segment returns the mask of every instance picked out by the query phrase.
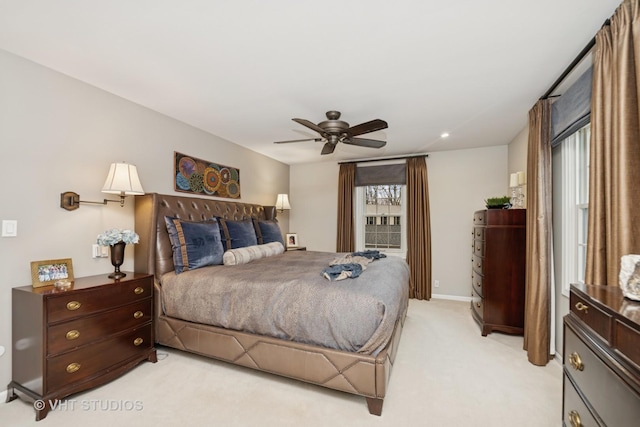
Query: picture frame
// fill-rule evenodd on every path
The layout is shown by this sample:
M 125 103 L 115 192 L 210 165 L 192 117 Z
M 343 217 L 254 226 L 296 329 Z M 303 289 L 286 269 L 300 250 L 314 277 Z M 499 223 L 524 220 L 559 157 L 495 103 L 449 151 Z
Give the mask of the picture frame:
M 51 285 L 60 280 L 73 281 L 74 279 L 72 261 L 69 257 L 64 259 L 59 259 L 36 261 L 31 261 L 31 270 L 32 284 L 33 288 Z
M 297 233 L 286 233 L 286 247 L 289 248 L 293 248 L 298 247 L 298 238 Z

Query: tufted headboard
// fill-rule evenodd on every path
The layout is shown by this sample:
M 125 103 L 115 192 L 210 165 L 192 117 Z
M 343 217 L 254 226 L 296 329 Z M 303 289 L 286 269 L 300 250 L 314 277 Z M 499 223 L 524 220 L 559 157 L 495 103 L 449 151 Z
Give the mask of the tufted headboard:
M 275 219 L 276 211 L 274 206 L 265 206 L 245 203 L 179 196 L 150 193 L 135 197 L 135 231 L 140 235 L 140 242 L 135 246 L 134 271 L 144 273 L 154 274 L 157 280 L 162 274 L 174 270 L 172 249 L 165 224 L 164 217 L 169 216 L 196 221 L 209 219 L 213 217 L 221 217 L 232 220 L 239 220 L 247 218 L 270 219 Z

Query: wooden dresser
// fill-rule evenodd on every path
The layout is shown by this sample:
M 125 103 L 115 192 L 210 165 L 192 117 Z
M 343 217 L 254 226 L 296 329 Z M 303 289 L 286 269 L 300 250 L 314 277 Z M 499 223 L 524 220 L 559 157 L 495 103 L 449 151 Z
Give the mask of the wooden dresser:
M 70 395 L 105 383 L 125 373 L 143 360 L 157 361 L 154 347 L 153 322 L 153 279 L 151 275 L 126 272 L 126 277 L 116 281 L 108 278 L 106 274 L 75 279 L 70 290 L 60 291 L 51 286 L 36 288 L 25 286 L 12 289 L 12 382 L 8 385 L 7 402 L 18 397 L 17 390 L 35 400 L 36 421 L 46 417 L 52 402 Z
M 623 427 L 640 425 L 640 303 L 625 299 L 619 287 L 583 285 L 571 285 L 570 296 L 570 312 L 564 319 L 564 337 L 563 422 L 565 426 L 596 426 Z
M 488 209 L 474 212 L 472 246 L 472 293 L 471 312 L 476 321 L 480 324 L 482 337 L 493 331 L 498 331 L 514 334 L 522 334 L 524 322 L 525 275 L 526 209 Z

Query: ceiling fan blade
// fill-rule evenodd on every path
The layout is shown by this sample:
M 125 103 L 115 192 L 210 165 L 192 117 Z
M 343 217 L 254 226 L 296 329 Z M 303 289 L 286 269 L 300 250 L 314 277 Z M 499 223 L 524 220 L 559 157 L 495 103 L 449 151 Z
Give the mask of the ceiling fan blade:
M 363 123 L 349 128 L 345 131 L 351 136 L 355 136 L 376 131 L 388 128 L 388 125 L 386 121 L 379 119 L 375 119 L 368 122 Z
M 331 143 L 327 142 L 323 147 L 321 154 L 322 155 L 330 154 L 334 152 L 336 145 Z
M 315 124 L 305 119 L 293 118 L 292 120 L 315 131 L 321 134 L 321 135 L 325 134 L 325 130 L 324 130 Z
M 320 141 L 323 139 L 321 138 L 307 138 L 305 139 L 288 140 L 282 141 L 275 141 L 274 143 L 276 144 L 291 143 L 307 141 Z
M 386 145 L 386 141 L 375 140 L 371 139 L 359 138 L 353 138 L 347 139 L 342 140 L 343 143 L 353 145 L 374 148 L 381 148 Z

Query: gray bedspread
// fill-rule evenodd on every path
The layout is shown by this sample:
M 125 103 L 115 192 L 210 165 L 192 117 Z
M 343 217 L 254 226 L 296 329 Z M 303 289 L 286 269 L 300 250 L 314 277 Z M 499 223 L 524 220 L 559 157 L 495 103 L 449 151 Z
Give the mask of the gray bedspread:
M 321 276 L 321 271 L 340 254 L 308 251 L 292 251 L 271 257 L 259 259 L 243 265 L 206 267 L 176 275 L 173 271 L 161 277 L 163 307 L 166 315 L 180 319 L 352 352 L 375 355 L 384 348 L 391 336 L 398 316 L 407 304 L 409 272 L 406 261 L 392 256 L 371 262 L 358 278 L 332 282 Z

